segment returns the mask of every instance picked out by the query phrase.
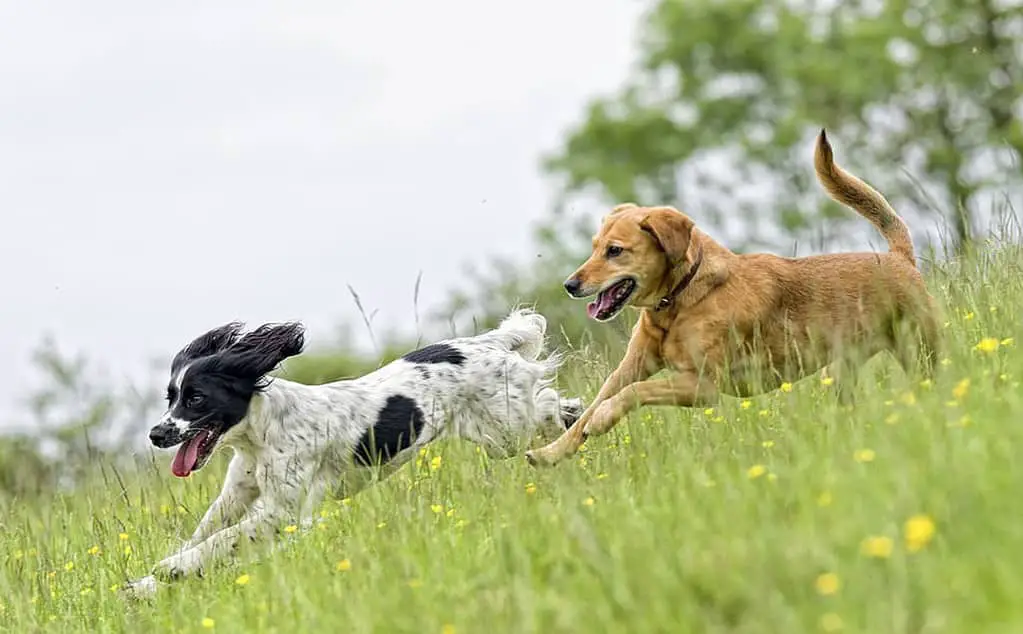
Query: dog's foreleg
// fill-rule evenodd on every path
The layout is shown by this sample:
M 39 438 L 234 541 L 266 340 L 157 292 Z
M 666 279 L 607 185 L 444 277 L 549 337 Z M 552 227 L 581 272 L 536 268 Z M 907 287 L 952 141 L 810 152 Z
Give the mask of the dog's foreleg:
M 711 381 L 702 378 L 695 372 L 684 372 L 664 379 L 650 380 L 632 384 L 601 404 L 586 423 L 585 436 L 597 436 L 607 433 L 632 409 L 642 406 L 668 405 L 689 407 L 699 405 L 710 405 L 718 400 L 718 391 Z
M 267 504 L 261 498 L 253 504 L 240 522 L 217 531 L 203 541 L 162 560 L 154 567 L 152 574 L 157 580 L 168 581 L 194 574 L 202 574 L 211 563 L 233 553 L 241 540 L 247 538 L 252 541 L 271 536 L 275 533 L 276 525 L 282 518 L 281 508 L 271 503 Z
M 635 332 L 623 359 L 615 370 L 608 376 L 597 395 L 580 417 L 556 440 L 546 446 L 525 453 L 528 460 L 533 466 L 550 466 L 575 453 L 585 440 L 585 430 L 590 419 L 602 404 L 622 391 L 626 386 L 648 378 L 661 369 L 662 363 L 656 348 L 648 338 L 640 336 Z
M 190 538 L 185 543 L 183 548 L 192 547 L 206 539 L 218 529 L 238 521 L 244 514 L 259 495 L 259 488 L 252 475 L 252 467 L 242 455 L 236 453 L 228 467 L 224 483 L 220 494 L 206 512 Z

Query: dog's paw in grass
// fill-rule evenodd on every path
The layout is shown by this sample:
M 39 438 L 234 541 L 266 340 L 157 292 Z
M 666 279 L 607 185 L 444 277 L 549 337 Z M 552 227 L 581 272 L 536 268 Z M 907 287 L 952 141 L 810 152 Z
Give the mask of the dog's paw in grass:
M 121 595 L 125 598 L 133 600 L 144 600 L 152 598 L 156 593 L 158 589 L 158 582 L 154 576 L 150 575 L 127 583 L 121 590 Z

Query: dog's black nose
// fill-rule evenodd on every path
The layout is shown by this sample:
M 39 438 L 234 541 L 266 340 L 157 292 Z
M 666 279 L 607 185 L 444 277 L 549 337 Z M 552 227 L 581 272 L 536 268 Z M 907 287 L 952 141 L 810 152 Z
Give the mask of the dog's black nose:
M 160 447 L 164 447 L 168 441 L 171 431 L 169 428 L 163 425 L 158 425 L 150 429 L 149 438 L 153 445 Z
M 579 291 L 582 284 L 578 278 L 570 278 L 564 283 L 564 287 L 567 292 L 572 296 L 576 296 Z

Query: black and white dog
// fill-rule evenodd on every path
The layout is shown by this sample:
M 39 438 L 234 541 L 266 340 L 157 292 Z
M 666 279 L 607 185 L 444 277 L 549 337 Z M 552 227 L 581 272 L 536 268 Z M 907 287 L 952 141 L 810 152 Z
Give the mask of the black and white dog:
M 127 585 L 131 596 L 150 596 L 161 582 L 201 572 L 215 560 L 233 552 L 239 540 L 271 535 L 286 522 L 296 521 L 308 527 L 325 494 L 351 495 L 372 481 L 374 473 L 384 478 L 415 455 L 419 447 L 442 437 L 459 437 L 479 444 L 491 457 L 519 456 L 537 433 L 562 433 L 584 410 L 581 400 L 563 398 L 550 386 L 561 357 L 544 354 L 546 320 L 540 313 L 517 309 L 496 329 L 476 336 L 452 339 L 423 347 L 361 378 L 311 386 L 266 376 L 285 359 L 302 352 L 305 328 L 299 323 L 268 324 L 242 335 L 242 324 L 230 323 L 198 337 L 172 359 L 167 411 L 148 436 L 159 449 L 180 446 L 170 465 L 173 474 L 182 478 L 201 468 L 219 445 L 235 450 L 220 494 L 207 511 L 189 540 L 174 554 L 156 564 L 151 575 Z

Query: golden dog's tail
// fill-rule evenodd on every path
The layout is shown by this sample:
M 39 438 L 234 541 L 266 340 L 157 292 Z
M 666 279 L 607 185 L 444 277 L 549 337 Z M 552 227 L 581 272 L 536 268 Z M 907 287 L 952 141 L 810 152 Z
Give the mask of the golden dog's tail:
M 823 128 L 816 142 L 814 161 L 818 180 L 831 197 L 838 202 L 853 209 L 872 223 L 887 240 L 891 252 L 901 255 L 915 265 L 915 254 L 911 236 L 907 225 L 896 213 L 884 196 L 859 178 L 847 172 L 834 162 L 833 151 Z

